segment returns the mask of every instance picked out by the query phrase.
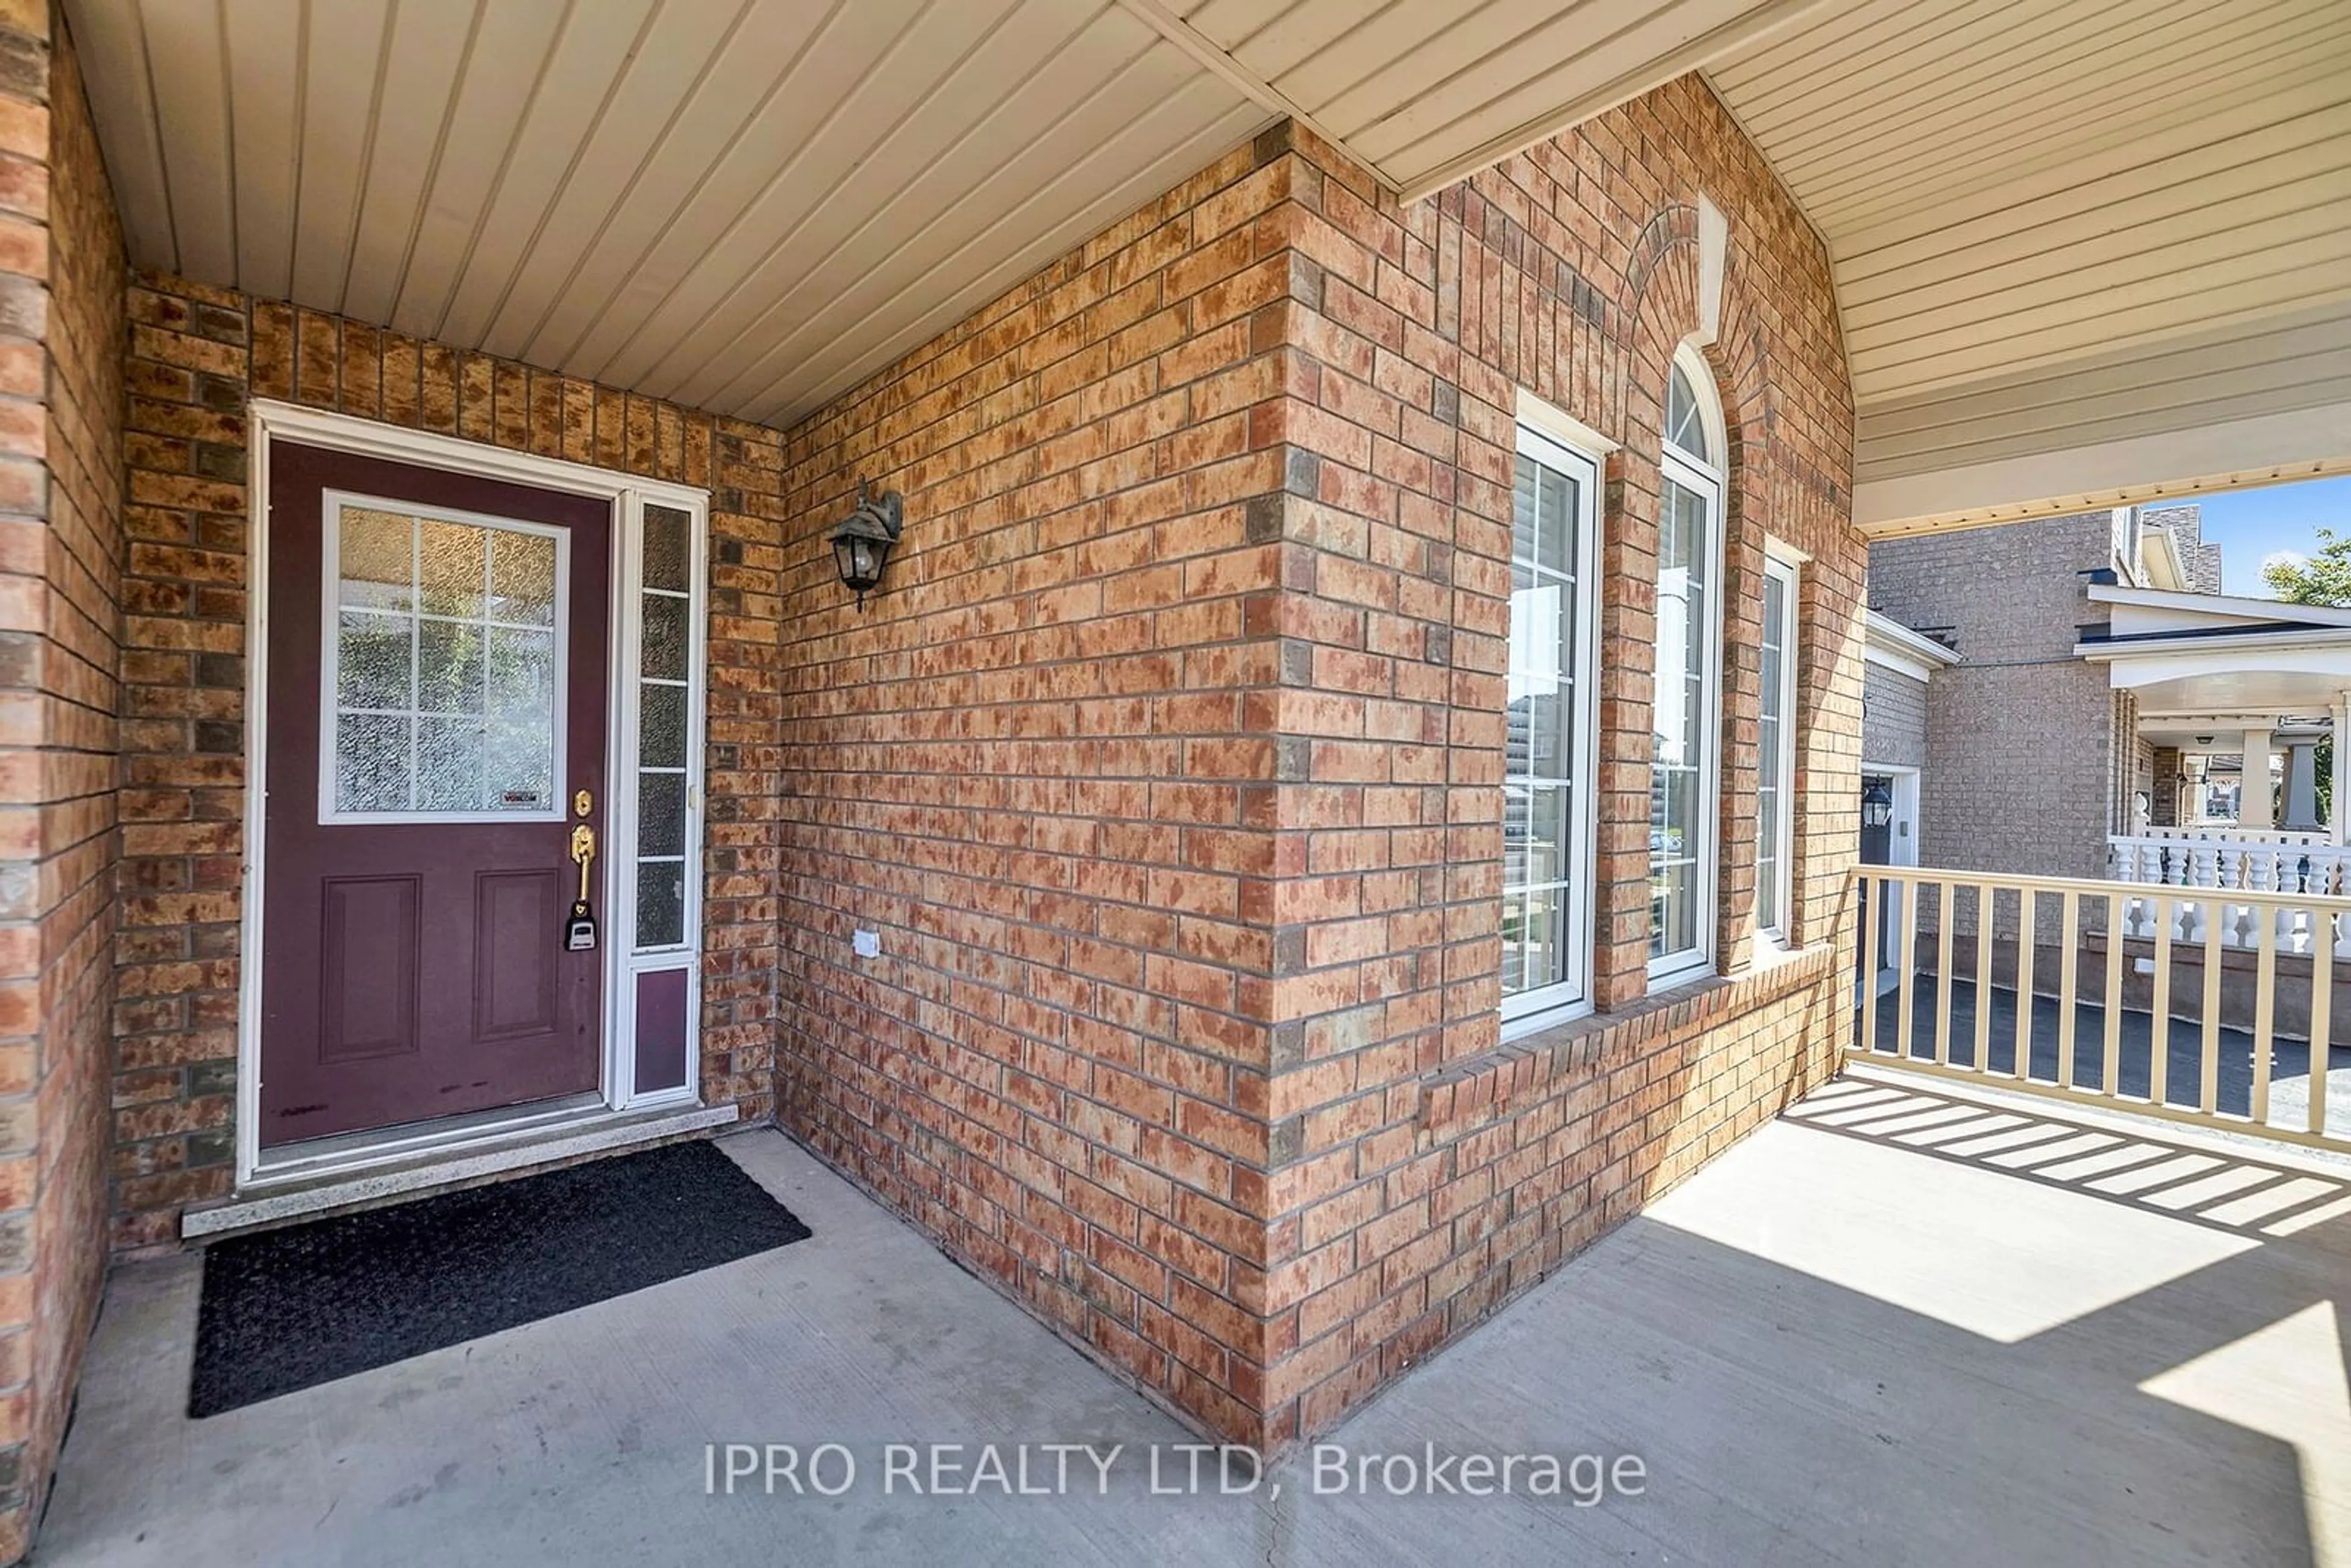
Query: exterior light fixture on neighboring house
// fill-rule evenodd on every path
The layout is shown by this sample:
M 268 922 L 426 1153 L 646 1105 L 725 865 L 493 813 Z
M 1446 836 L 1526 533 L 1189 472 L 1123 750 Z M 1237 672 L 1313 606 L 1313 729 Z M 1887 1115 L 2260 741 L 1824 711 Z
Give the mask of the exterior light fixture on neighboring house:
M 865 482 L 860 481 L 858 505 L 830 537 L 841 582 L 855 592 L 861 609 L 865 593 L 878 584 L 887 559 L 903 529 L 903 497 L 895 490 L 871 496 Z
M 1881 777 L 1873 777 L 1865 782 L 1862 796 L 1864 825 L 1874 828 L 1887 826 L 1893 818 L 1894 803 L 1890 780 Z

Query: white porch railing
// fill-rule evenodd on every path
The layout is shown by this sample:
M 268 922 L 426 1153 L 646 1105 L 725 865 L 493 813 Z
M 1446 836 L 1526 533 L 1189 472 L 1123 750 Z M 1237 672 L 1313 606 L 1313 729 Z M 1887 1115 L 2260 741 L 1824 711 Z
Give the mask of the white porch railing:
M 2337 1007 L 2337 980 L 2351 984 L 2351 898 L 2255 889 L 2236 889 L 2226 902 L 2150 886 L 2090 880 L 2003 876 L 1929 868 L 1858 866 L 1851 884 L 1859 926 L 1861 985 L 1852 1059 L 2079 1102 L 2088 1101 L 2293 1143 L 2351 1149 L 2351 1055 L 2329 1076 L 2335 1016 L 2351 1013 L 2351 991 Z M 2329 1086 L 2345 1103 L 2329 1122 Z
M 2265 830 L 2228 830 L 2226 838 L 2209 829 L 2150 829 L 2142 834 L 2109 836 L 2108 873 L 2114 881 L 2175 887 L 2339 895 L 2351 892 L 2351 847 L 2335 845 L 2324 833 L 2288 833 Z
M 2318 831 L 2291 831 L 2273 827 L 2252 827 L 2222 822 L 2171 826 L 2147 825 L 2133 836 L 2169 841 L 2214 840 L 2223 841 L 2272 843 L 2303 846 L 2324 845 L 2330 841 L 2327 833 Z

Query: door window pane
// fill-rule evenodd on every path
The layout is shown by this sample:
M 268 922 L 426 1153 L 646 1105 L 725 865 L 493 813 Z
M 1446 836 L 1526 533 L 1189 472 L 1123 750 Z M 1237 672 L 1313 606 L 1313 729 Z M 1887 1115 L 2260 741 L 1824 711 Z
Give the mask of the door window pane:
M 684 594 L 689 589 L 692 516 L 682 509 L 658 504 L 648 504 L 644 509 L 643 584 L 647 589 Z
M 336 789 L 340 810 L 350 812 L 390 812 L 408 810 L 412 767 L 411 760 L 413 719 L 405 715 L 359 714 L 343 716 L 338 728 L 334 748 Z
M 675 945 L 684 941 L 684 864 L 679 861 L 642 862 L 639 876 L 636 944 L 641 949 Z
M 683 773 L 647 772 L 641 775 L 640 792 L 639 854 L 648 857 L 673 857 L 684 854 L 685 840 L 685 780 Z
M 322 816 L 554 816 L 560 811 L 553 776 L 560 727 L 562 633 L 558 616 L 565 557 L 559 536 L 523 524 L 403 512 L 356 501 L 336 501 L 329 577 L 335 596 L 324 658 L 331 673 L 324 752 L 331 760 L 322 779 Z
M 555 616 L 556 590 L 554 541 L 542 537 L 501 532 L 493 540 L 492 618 L 506 623 L 552 626 Z
M 480 718 L 446 716 L 420 716 L 417 737 L 417 810 L 431 812 L 468 812 L 481 810 L 482 777 L 485 761 L 486 726 Z
M 346 505 L 340 510 L 339 536 L 342 605 L 405 612 L 413 608 L 413 520 L 410 517 L 363 507 Z
M 418 706 L 421 712 L 445 714 L 481 714 L 484 710 L 483 628 L 479 623 L 423 619 L 418 624 Z
M 642 688 L 641 761 L 643 766 L 683 768 L 685 763 L 687 731 L 686 691 L 683 686 L 647 685 Z
M 496 626 L 489 631 L 487 648 L 488 707 L 493 718 L 520 723 L 545 714 L 552 705 L 556 690 L 555 639 L 551 632 Z
M 405 616 L 385 615 L 364 611 L 342 610 L 339 618 L 340 654 L 336 700 L 342 708 L 379 711 L 405 711 L 413 707 L 412 622 Z
M 687 678 L 690 653 L 690 601 L 686 598 L 649 592 L 643 596 L 643 674 L 646 677 L 683 682 Z
M 470 619 L 483 616 L 487 588 L 486 548 L 489 530 L 476 525 L 426 518 L 420 521 L 420 605 L 424 613 Z

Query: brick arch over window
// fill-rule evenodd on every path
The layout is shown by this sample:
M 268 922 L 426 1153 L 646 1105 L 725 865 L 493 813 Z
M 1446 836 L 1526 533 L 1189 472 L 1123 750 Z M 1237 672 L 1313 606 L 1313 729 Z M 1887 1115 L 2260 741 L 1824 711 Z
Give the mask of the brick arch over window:
M 1642 678 L 1614 684 L 1601 723 L 1626 786 L 1646 788 L 1654 732 L 1655 602 L 1665 400 L 1676 350 L 1700 332 L 1698 212 L 1693 204 L 1672 204 L 1653 214 L 1632 250 L 1623 288 L 1612 306 L 1620 324 L 1613 374 L 1606 379 L 1608 423 L 1625 444 L 1609 466 L 1602 622 L 1608 647 L 1629 651 Z M 1771 479 L 1777 400 L 1771 362 L 1750 274 L 1734 233 L 1725 265 L 1719 326 L 1713 341 L 1700 346 L 1722 413 L 1727 450 L 1716 457 L 1724 473 L 1721 760 L 1717 845 L 1716 967 L 1735 973 L 1750 962 L 1756 853 L 1757 752 L 1761 695 L 1761 606 L 1765 537 L 1776 531 Z M 1621 840 L 1601 857 L 1603 930 L 1615 934 L 1612 950 L 1597 955 L 1595 967 L 1625 997 L 1646 987 L 1646 930 L 1648 846 Z M 1810 708 L 1800 701 L 1799 750 Z

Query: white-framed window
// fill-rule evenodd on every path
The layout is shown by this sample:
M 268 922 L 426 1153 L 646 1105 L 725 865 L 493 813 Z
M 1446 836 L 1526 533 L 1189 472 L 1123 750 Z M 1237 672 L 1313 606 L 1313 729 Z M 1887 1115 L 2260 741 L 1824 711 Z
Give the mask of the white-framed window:
M 1650 848 L 1651 894 L 1650 974 L 1654 979 L 1706 967 L 1714 961 L 1721 681 L 1721 572 L 1726 441 L 1712 379 L 1701 357 L 1687 346 L 1673 361 L 1667 397 L 1659 527 Z
M 1502 1013 L 1506 1030 L 1523 1030 L 1589 1001 L 1594 821 L 1592 796 L 1597 768 L 1597 464 L 1593 458 L 1522 423 L 1517 434 L 1504 802 Z
M 1800 570 L 1797 558 L 1767 546 L 1761 606 L 1755 914 L 1758 932 L 1785 944 L 1790 930 L 1794 852 L 1793 821 Z

